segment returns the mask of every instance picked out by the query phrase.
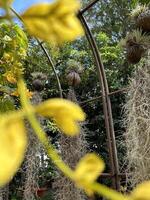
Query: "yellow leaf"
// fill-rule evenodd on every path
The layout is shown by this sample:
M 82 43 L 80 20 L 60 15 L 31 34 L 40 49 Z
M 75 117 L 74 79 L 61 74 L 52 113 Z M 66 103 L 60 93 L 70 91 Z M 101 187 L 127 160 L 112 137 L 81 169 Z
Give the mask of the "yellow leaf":
M 19 94 L 17 90 L 16 90 L 12 92 L 11 93 L 10 95 L 12 96 L 19 97 Z
M 0 0 L 0 7 L 4 7 L 4 8 L 9 5 L 14 1 L 12 0 Z
M 32 98 L 33 94 L 34 93 L 28 90 L 30 89 L 27 89 L 26 92 L 27 97 L 30 99 Z
M 79 133 L 79 127 L 77 123 L 79 121 L 84 121 L 85 119 L 85 115 L 81 108 L 76 104 L 67 100 L 54 98 L 55 99 L 51 99 L 44 102 L 38 106 L 36 108 L 36 112 L 43 116 L 48 117 L 50 117 L 54 119 L 58 127 L 65 133 L 69 135 L 75 135 Z
M 76 14 L 80 6 L 80 5 L 78 0 L 58 0 L 55 2 L 50 4 L 46 3 L 43 3 L 35 5 L 31 7 L 27 10 L 25 12 L 22 16 L 22 18 L 29 31 L 31 35 L 35 36 L 43 40 L 53 43 L 59 44 L 66 41 L 71 41 L 75 39 L 77 37 L 83 34 L 83 30 L 81 25 L 77 17 L 76 18 Z
M 131 199 L 136 200 L 150 200 L 150 181 L 146 181 L 140 184 L 135 188 L 131 194 Z
M 14 74 L 8 73 L 6 76 L 7 81 L 13 84 L 16 84 L 17 82 L 16 78 L 12 75 Z M 5 76 L 5 75 L 4 74 L 4 76 Z
M 55 121 L 57 125 L 61 130 L 63 132 L 69 135 L 73 135 L 71 136 L 78 134 L 80 132 L 80 128 L 78 124 L 71 119 L 73 118 L 68 117 L 64 117 L 64 115 L 62 116 L 56 118 L 58 119 L 55 119 Z
M 90 184 L 94 182 L 100 175 L 104 169 L 105 166 L 103 160 L 94 153 L 88 153 L 90 154 L 86 154 L 79 162 L 76 168 L 74 174 L 75 172 L 75 178 L 76 184 L 80 187 L 84 188 L 88 195 L 92 195 L 93 192 L 88 188 L 88 184 Z
M 33 92 L 32 92 L 27 89 L 26 92 L 26 96 L 31 99 L 33 95 Z M 19 97 L 19 95 L 18 90 L 14 90 L 10 95 L 12 96 Z
M 13 62 L 14 59 L 12 53 L 6 53 L 6 51 L 3 55 L 3 59 L 7 62 Z
M 0 118 L 0 187 L 3 186 L 11 180 L 14 175 L 17 171 L 19 167 L 23 160 L 26 147 L 27 143 L 27 140 L 25 132 L 24 124 L 22 120 L 15 119 L 9 120 L 7 120 L 7 115 L 6 117 Z

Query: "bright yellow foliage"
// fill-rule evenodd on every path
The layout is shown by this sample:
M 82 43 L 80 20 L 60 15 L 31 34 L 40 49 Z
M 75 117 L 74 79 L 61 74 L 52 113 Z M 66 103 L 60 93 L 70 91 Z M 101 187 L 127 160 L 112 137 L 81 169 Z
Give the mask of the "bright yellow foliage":
M 22 120 L 16 119 L 7 120 L 7 116 L 0 118 L 0 187 L 4 185 L 9 182 L 17 171 L 19 167 L 23 160 L 26 147 L 27 143 L 27 140 L 24 127 L 24 124 Z
M 13 62 L 14 59 L 12 53 L 6 53 L 6 51 L 3 55 L 3 59 L 7 62 Z
M 81 25 L 77 17 L 76 16 L 77 12 L 80 7 L 79 1 L 77 0 L 58 0 L 55 2 L 50 4 L 46 3 L 37 4 L 31 7 L 27 10 L 25 12 L 22 16 L 22 18 L 29 31 L 31 35 L 35 36 L 41 39 L 55 44 L 59 44 L 66 41 L 72 41 L 77 37 L 83 34 L 83 30 Z
M 14 77 L 13 73 L 9 72 L 5 72 L 7 73 L 3 75 L 6 76 L 7 81 L 13 84 L 16 84 L 17 82 L 16 78 Z
M 7 4 L 7 6 L 11 4 L 13 1 L 14 0 L 0 0 L 0 7 L 5 7 Z
M 85 115 L 81 108 L 76 104 L 67 100 L 54 98 L 46 101 L 42 103 L 38 106 L 36 108 L 36 112 L 43 116 L 53 118 L 60 130 L 69 135 L 75 135 L 79 133 L 79 127 L 77 123 L 79 121 L 84 121 L 85 119 Z
M 90 184 L 94 182 L 100 175 L 103 171 L 105 167 L 103 160 L 94 153 L 88 153 L 90 154 L 86 154 L 79 162 L 75 170 L 75 178 L 76 184 L 80 187 L 84 188 L 88 195 L 92 195 L 94 193 L 88 188 L 88 184 Z
M 33 92 L 29 91 L 29 89 L 27 89 L 26 92 L 27 97 L 30 99 L 33 97 Z
M 30 89 L 27 89 L 26 91 L 26 95 L 30 100 L 32 98 L 33 94 L 34 93 L 28 90 Z M 9 95 L 19 97 L 19 94 L 17 90 L 14 91 Z
M 142 183 L 137 186 L 133 191 L 131 195 L 131 199 L 134 200 L 150 200 L 150 181 L 146 181 Z

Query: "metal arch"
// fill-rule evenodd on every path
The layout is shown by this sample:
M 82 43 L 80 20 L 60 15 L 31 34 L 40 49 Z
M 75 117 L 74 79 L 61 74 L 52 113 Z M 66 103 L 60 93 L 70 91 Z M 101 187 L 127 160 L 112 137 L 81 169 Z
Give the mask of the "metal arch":
M 80 13 L 84 14 L 83 13 L 85 12 L 97 3 L 99 0 L 93 0 L 93 1 L 89 3 L 86 7 L 81 10 Z
M 104 66 L 102 62 L 100 54 L 95 40 L 91 32 L 83 15 L 83 9 L 81 12 L 79 12 L 78 16 L 82 24 L 85 31 L 86 37 L 91 48 L 96 65 L 99 81 L 101 86 L 102 94 L 103 108 L 105 120 L 105 125 L 106 129 L 108 150 L 109 153 L 111 174 L 112 178 L 113 188 L 119 190 L 120 188 L 119 168 L 118 161 L 116 144 L 115 137 L 113 120 L 112 115 L 111 103 L 109 95 L 109 90 L 107 80 L 105 73 Z M 92 6 L 98 1 L 96 0 L 90 4 L 84 10 L 85 11 Z
M 103 104 L 103 108 L 105 119 L 105 123 L 107 138 L 107 142 L 110 160 L 110 164 L 111 172 L 109 173 L 104 173 L 103 172 L 102 177 L 111 177 L 113 181 L 113 188 L 119 190 L 120 186 L 120 177 L 125 176 L 125 174 L 121 174 L 119 173 L 119 169 L 117 153 L 115 138 L 114 130 L 114 126 L 113 122 L 111 104 L 110 99 L 110 95 L 107 81 L 104 68 L 99 51 L 95 40 L 91 32 L 83 15 L 89 9 L 96 4 L 99 0 L 94 0 L 91 2 L 84 8 L 79 12 L 78 16 L 82 24 L 86 34 L 87 39 L 91 48 L 96 65 L 100 84 L 101 86 L 102 94 L 103 95 L 99 97 L 102 98 Z M 50 65 L 51 64 L 52 66 L 55 73 L 55 68 L 48 53 L 47 53 L 43 47 L 45 47 L 39 42 L 38 42 L 45 54 L 48 59 Z M 62 98 L 62 91 L 60 83 L 56 73 L 55 74 L 57 79 L 58 85 L 58 87 L 60 91 L 60 95 Z M 17 16 L 19 18 L 22 20 L 20 16 L 15 11 L 11 9 Z

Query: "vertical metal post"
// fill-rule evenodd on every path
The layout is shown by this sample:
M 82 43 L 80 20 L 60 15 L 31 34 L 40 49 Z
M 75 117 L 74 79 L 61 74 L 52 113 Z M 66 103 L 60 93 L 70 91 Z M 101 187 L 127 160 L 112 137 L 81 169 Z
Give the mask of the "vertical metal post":
M 110 101 L 108 85 L 106 77 L 104 68 L 98 48 L 96 44 L 96 42 L 87 24 L 85 19 L 82 14 L 80 12 L 78 16 L 82 24 L 86 34 L 87 39 L 92 50 L 96 65 L 98 73 L 99 81 L 101 86 L 102 94 L 103 108 L 105 119 L 105 124 L 107 137 L 108 141 L 107 141 L 109 152 L 110 162 L 111 172 L 113 180 L 113 188 L 119 190 L 120 186 L 120 182 L 118 174 L 119 174 L 119 169 L 118 162 L 116 145 L 115 138 L 113 122 L 112 115 L 111 103 Z

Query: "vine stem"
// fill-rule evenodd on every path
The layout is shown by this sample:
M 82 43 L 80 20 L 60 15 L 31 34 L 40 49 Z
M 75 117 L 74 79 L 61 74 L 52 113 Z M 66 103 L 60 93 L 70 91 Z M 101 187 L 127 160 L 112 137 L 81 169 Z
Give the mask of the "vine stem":
M 103 196 L 108 199 L 115 200 L 131 200 L 129 196 L 126 195 L 126 196 L 112 189 L 107 187 L 104 185 L 100 184 L 96 182 L 93 182 L 95 183 L 89 185 L 88 188 L 100 195 Z
M 18 83 L 18 89 L 20 96 L 20 100 L 23 108 L 26 112 L 26 116 L 30 123 L 37 136 L 39 140 L 43 145 L 49 157 L 53 160 L 55 164 L 65 175 L 71 179 L 74 179 L 74 174 L 72 170 L 66 165 L 56 151 L 53 147 L 48 141 L 48 139 L 45 132 L 44 132 L 36 118 L 34 112 L 29 111 L 32 110 L 32 106 L 26 96 L 25 90 L 26 92 L 26 87 L 23 81 L 24 80 L 19 80 Z
M 48 52 L 44 46 L 37 37 L 36 39 L 39 45 L 43 51 L 45 55 L 46 56 L 49 63 L 52 67 L 54 73 L 57 81 L 57 86 L 58 84 L 60 98 L 63 98 L 62 89 L 59 77 L 58 76 L 53 62 L 51 57 L 50 56 Z

